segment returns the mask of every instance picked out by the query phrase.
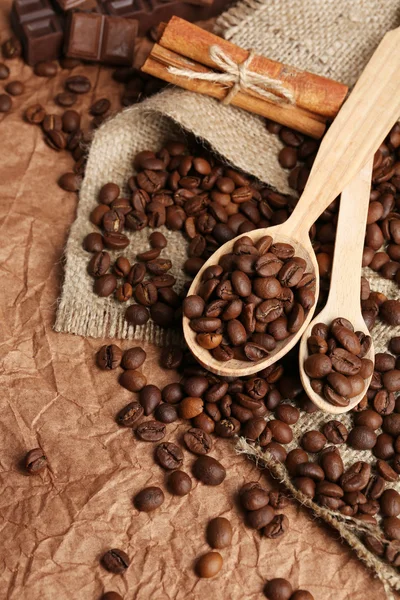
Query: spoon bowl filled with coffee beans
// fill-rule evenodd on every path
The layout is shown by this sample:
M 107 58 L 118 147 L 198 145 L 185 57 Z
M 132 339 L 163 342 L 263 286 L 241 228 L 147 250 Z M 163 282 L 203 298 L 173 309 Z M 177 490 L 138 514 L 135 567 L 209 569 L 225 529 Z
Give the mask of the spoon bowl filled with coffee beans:
M 362 253 L 369 202 L 372 162 L 371 160 L 342 192 L 336 235 L 333 263 L 328 300 L 324 308 L 313 320 L 307 328 L 301 340 L 299 353 L 300 373 L 303 386 L 310 399 L 321 409 L 327 412 L 338 414 L 352 410 L 366 394 L 374 372 L 374 349 L 372 339 L 362 316 L 360 299 Z
M 269 366 L 284 356 L 300 339 L 312 319 L 319 291 L 318 265 L 309 237 L 309 230 L 321 213 L 328 207 L 372 157 L 398 117 L 400 85 L 400 60 L 395 51 L 400 31 L 395 30 L 386 34 L 322 141 L 304 190 L 290 218 L 280 225 L 251 231 L 227 242 L 212 255 L 201 268 L 193 281 L 183 305 L 183 329 L 186 341 L 192 353 L 204 367 L 221 376 L 243 376 L 252 374 Z M 348 252 L 347 264 L 350 271 L 354 265 L 359 276 L 359 262 Z M 347 236 L 351 236 L 354 223 L 348 222 Z M 361 332 L 363 323 L 356 323 Z

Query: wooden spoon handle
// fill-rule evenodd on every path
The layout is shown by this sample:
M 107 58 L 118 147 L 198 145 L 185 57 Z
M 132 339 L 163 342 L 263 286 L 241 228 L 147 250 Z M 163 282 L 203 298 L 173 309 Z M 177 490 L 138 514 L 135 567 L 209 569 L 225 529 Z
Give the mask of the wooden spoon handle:
M 362 259 L 366 226 L 369 204 L 373 159 L 370 159 L 358 174 L 354 177 L 341 194 L 340 206 L 336 233 L 334 255 L 329 294 L 327 304 L 332 309 L 337 309 L 337 317 L 342 316 L 341 311 L 345 310 L 345 315 L 360 315 L 360 288 Z
M 303 232 L 308 230 L 318 217 L 341 192 L 374 154 L 400 114 L 400 27 L 387 33 L 382 40 L 337 116 L 323 139 L 312 169 L 305 189 L 288 223 L 288 232 L 296 232 L 300 226 Z

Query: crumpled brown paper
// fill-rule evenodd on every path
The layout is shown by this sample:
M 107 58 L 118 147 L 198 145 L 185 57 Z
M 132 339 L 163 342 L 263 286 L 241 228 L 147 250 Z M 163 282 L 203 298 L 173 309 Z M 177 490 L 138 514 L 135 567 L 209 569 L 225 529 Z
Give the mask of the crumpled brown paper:
M 52 332 L 61 281 L 63 247 L 76 210 L 77 196 L 62 191 L 56 183 L 58 177 L 73 166 L 69 155 L 50 150 L 43 141 L 40 129 L 22 122 L 23 109 L 35 101 L 62 113 L 51 101 L 70 72 L 64 71 L 52 80 L 39 79 L 19 60 L 8 61 L 12 78 L 26 82 L 26 94 L 13 100 L 14 111 L 0 117 L 1 146 L 0 207 L 0 391 L 0 471 L 0 599 L 16 600 L 97 600 L 105 590 L 116 590 L 128 600 L 254 600 L 263 598 L 262 589 L 266 579 L 279 576 L 289 578 L 294 588 L 307 588 L 317 600 L 379 600 L 384 597 L 383 589 L 334 532 L 314 520 L 312 515 L 294 503 L 284 511 L 290 521 L 290 531 L 280 541 L 262 539 L 258 533 L 246 528 L 235 498 L 241 484 L 259 479 L 269 486 L 275 485 L 250 462 L 234 454 L 228 442 L 217 440 L 212 455 L 220 459 L 227 469 L 227 478 L 219 488 L 208 488 L 196 482 L 190 495 L 180 499 L 167 494 L 164 505 L 151 515 L 136 512 L 131 497 L 147 484 L 164 485 L 165 474 L 152 460 L 153 445 L 135 440 L 130 430 L 121 429 L 114 421 L 115 415 L 133 396 L 117 384 L 117 374 L 100 372 L 94 365 L 94 354 L 102 342 Z M 221 515 L 230 519 L 234 529 L 233 547 L 223 550 L 224 567 L 214 580 L 198 580 L 192 571 L 195 558 L 207 550 L 204 531 L 209 518 Z M 116 110 L 121 89 L 111 79 L 111 70 L 86 65 L 73 71 L 88 75 L 94 86 L 93 92 L 78 100 L 77 110 L 87 108 L 94 99 L 107 95 Z M 34 477 L 26 476 L 18 467 L 27 450 L 41 445 L 51 464 L 48 473 Z M 112 546 L 126 550 L 132 563 L 124 576 L 108 574 L 99 564 L 99 556 Z M 150 382 L 161 386 L 174 377 L 158 368 L 158 350 L 147 346 L 148 358 L 143 369 Z M 8 17 L 11 0 L 2 0 L 0 18 L 1 43 L 9 36 Z M 179 439 L 186 426 L 168 425 L 168 440 Z M 185 451 L 184 469 L 189 472 L 194 458 Z

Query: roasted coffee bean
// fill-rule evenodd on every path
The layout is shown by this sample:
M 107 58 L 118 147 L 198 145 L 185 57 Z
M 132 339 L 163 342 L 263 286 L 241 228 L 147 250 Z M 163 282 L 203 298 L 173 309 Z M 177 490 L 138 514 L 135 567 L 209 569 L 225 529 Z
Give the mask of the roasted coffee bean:
M 156 259 L 159 255 L 161 251 L 161 250 L 157 248 L 153 248 L 151 249 L 138 254 L 137 257 L 138 260 L 146 262 L 146 261 L 150 261 Z
M 2 52 L 4 57 L 10 59 L 19 57 L 22 53 L 22 47 L 21 43 L 17 37 L 13 36 L 8 39 L 2 44 Z
M 203 410 L 203 400 L 199 397 L 185 397 L 181 402 L 179 406 L 179 410 L 181 418 L 190 419 L 195 417 L 200 414 Z
M 39 473 L 46 469 L 48 464 L 46 456 L 41 448 L 36 448 L 31 450 L 26 454 L 24 462 L 25 469 L 30 475 L 34 475 Z
M 62 132 L 55 130 L 48 130 L 46 134 L 45 140 L 50 147 L 55 150 L 58 151 L 65 149 L 66 145 L 66 140 L 64 135 Z
M 105 214 L 109 211 L 108 207 L 103 205 L 99 205 L 101 206 L 98 206 L 91 212 L 90 219 L 92 223 L 98 226 L 100 226 L 103 218 Z
M 270 523 L 263 528 L 262 532 L 263 536 L 272 539 L 276 539 L 284 535 L 289 528 L 289 520 L 285 514 L 279 514 L 274 517 Z
M 145 324 L 149 319 L 149 313 L 147 309 L 143 306 L 137 304 L 129 306 L 125 313 L 125 318 L 131 325 L 136 326 L 140 326 Z
M 398 479 L 398 475 L 386 461 L 382 460 L 378 460 L 376 465 L 377 471 L 381 477 L 387 481 L 388 481 L 392 482 L 397 480 Z
M 101 562 L 104 568 L 109 572 L 117 574 L 121 574 L 125 572 L 129 566 L 130 560 L 128 556 L 124 551 L 117 549 L 111 549 L 106 552 L 101 558 Z
M 308 461 L 308 456 L 306 452 L 300 448 L 295 448 L 289 452 L 287 456 L 285 461 L 286 467 L 290 475 L 293 476 L 295 475 L 297 465 Z
M 228 438 L 235 436 L 239 432 L 240 428 L 240 421 L 232 416 L 227 416 L 227 418 L 218 421 L 215 426 L 215 432 L 219 437 Z M 236 416 L 240 417 L 239 416 L 238 412 L 235 412 Z M 252 414 L 249 410 L 249 412 L 252 417 Z
M 288 600 L 291 598 L 293 590 L 291 585 L 286 579 L 280 578 L 269 580 L 264 589 L 264 593 L 268 600 Z
M 122 352 L 120 348 L 114 344 L 102 346 L 98 352 L 96 358 L 97 364 L 101 369 L 108 370 L 115 369 L 120 365 L 122 357 Z
M 98 296 L 102 297 L 106 297 L 111 295 L 115 290 L 117 285 L 117 281 L 116 277 L 112 274 L 106 274 L 97 278 L 94 284 L 94 291 Z
M 211 578 L 218 574 L 221 569 L 223 564 L 223 560 L 221 555 L 217 552 L 209 552 L 199 558 L 196 564 L 196 572 L 199 577 L 204 578 Z
M 379 499 L 380 507 L 382 514 L 386 517 L 397 517 L 400 513 L 400 494 L 396 490 L 392 489 L 385 489 Z
M 229 520 L 222 517 L 218 517 L 211 520 L 208 524 L 206 534 L 207 541 L 211 548 L 218 549 L 222 549 L 230 546 L 232 542 L 232 537 L 233 533 L 231 524 Z
M 99 202 L 106 205 L 110 205 L 112 202 L 118 198 L 120 193 L 120 189 L 118 185 L 110 182 L 104 185 L 101 189 L 99 193 Z
M 181 349 L 177 346 L 171 346 L 164 348 L 162 352 L 161 351 L 160 362 L 161 366 L 167 369 L 177 369 L 180 365 L 183 359 L 183 353 Z
M 153 385 L 146 385 L 141 388 L 139 396 L 139 401 L 143 408 L 146 416 L 150 415 L 160 403 L 162 399 L 160 390 L 157 386 Z
M 162 398 L 164 402 L 171 404 L 178 404 L 182 400 L 183 396 L 183 391 L 182 387 L 180 383 L 171 383 L 164 387 L 162 391 Z
M 25 118 L 28 123 L 35 124 L 41 124 L 45 118 L 46 114 L 45 110 L 41 104 L 36 104 L 28 107 L 25 112 Z
M 58 183 L 59 186 L 66 191 L 75 192 L 79 191 L 82 182 L 82 178 L 81 176 L 71 172 L 66 173 L 59 178 Z
M 397 436 L 400 435 L 400 414 L 394 413 L 387 416 L 384 416 L 383 421 L 383 431 L 393 436 Z
M 142 512 L 151 512 L 155 510 L 160 507 L 163 503 L 165 498 L 162 490 L 158 487 L 154 486 L 150 486 L 142 490 L 135 496 L 134 500 L 134 504 L 137 509 Z
M 4 80 L 8 78 L 10 73 L 10 71 L 8 67 L 3 63 L 0 63 L 0 80 Z
M 122 596 L 116 592 L 110 591 L 111 592 L 106 592 L 106 593 L 102 595 L 101 600 L 123 600 Z
M 332 363 L 329 357 L 324 354 L 313 354 L 308 357 L 303 365 L 308 376 L 312 378 L 322 379 L 330 373 L 332 369 Z
M 396 517 L 387 517 L 382 520 L 382 525 L 384 533 L 389 540 L 400 540 L 400 519 Z
M 296 476 L 301 477 L 310 478 L 317 482 L 322 481 L 325 476 L 323 469 L 318 465 L 316 463 L 312 463 L 308 462 L 309 463 L 301 463 L 297 465 L 296 472 Z
M 361 368 L 361 359 L 344 349 L 340 348 L 336 348 L 331 352 L 330 356 L 332 363 L 333 369 L 335 369 L 338 373 L 349 376 L 358 374 Z
M 85 238 L 83 244 L 84 249 L 89 252 L 100 252 L 104 248 L 102 235 L 98 233 L 89 233 Z
M 226 471 L 221 463 L 212 457 L 208 456 L 200 456 L 195 462 L 193 466 L 193 475 L 204 484 L 213 486 L 220 485 L 224 480 L 226 476 Z
M 140 419 L 143 415 L 143 409 L 141 405 L 137 402 L 132 402 L 127 405 L 118 413 L 117 417 L 117 421 L 119 425 L 127 427 L 133 427 Z
M 156 304 L 158 296 L 157 288 L 155 286 L 151 281 L 146 281 L 139 283 L 136 287 L 135 292 L 135 296 L 138 303 L 142 305 L 147 307 L 151 307 L 152 305 Z
M 90 107 L 89 111 L 93 116 L 103 115 L 109 110 L 111 105 L 110 101 L 106 98 L 102 98 L 94 102 Z
M 124 277 L 128 275 L 131 269 L 130 264 L 128 259 L 124 257 L 119 257 L 115 263 L 114 266 L 114 270 L 117 276 L 122 277 Z
M 42 123 L 42 127 L 45 132 L 46 133 L 47 133 L 53 130 L 55 131 L 59 131 L 59 133 L 62 129 L 62 118 L 58 115 L 50 114 L 46 114 L 44 119 Z
M 183 460 L 183 454 L 180 448 L 176 445 L 172 443 L 168 442 L 163 442 L 156 447 L 155 453 L 155 457 L 160 466 L 167 470 L 173 470 L 178 469 L 182 466 Z
M 147 379 L 143 374 L 138 371 L 129 369 L 120 375 L 119 381 L 120 385 L 121 385 L 127 389 L 132 392 L 138 392 L 144 388 L 147 383 Z
M 104 276 L 107 272 L 109 268 L 111 260 L 110 256 L 107 252 L 103 251 L 102 252 L 98 252 L 94 254 L 90 261 L 88 265 L 88 273 L 93 277 L 98 278 Z
M 302 493 L 309 498 L 314 498 L 315 494 L 315 489 L 316 485 L 314 480 L 308 477 L 296 477 L 293 479 L 293 483 L 298 490 Z
M 136 432 L 137 436 L 143 441 L 155 442 L 162 440 L 165 436 L 166 432 L 166 428 L 164 424 L 157 421 L 146 421 L 137 426 Z
M 371 469 L 370 465 L 362 461 L 358 461 L 351 466 L 340 478 L 340 484 L 342 488 L 345 492 L 351 492 L 360 491 L 365 488 L 368 482 L 370 477 Z
M 270 505 L 265 505 L 264 507 L 257 509 L 249 511 L 246 516 L 246 522 L 248 526 L 254 529 L 261 529 L 266 526 L 271 522 L 275 515 L 274 509 Z
M 373 451 L 374 455 L 378 458 L 383 460 L 387 460 L 393 457 L 395 453 L 392 436 L 387 433 L 382 433 L 377 436 L 376 442 Z
M 323 452 L 320 457 L 320 463 L 323 470 L 327 479 L 332 482 L 337 482 L 343 474 L 344 468 L 343 462 L 341 458 L 340 454 L 335 447 L 327 447 Z
M 326 443 L 326 437 L 320 432 L 316 430 L 312 430 L 307 432 L 302 436 L 301 443 L 302 446 L 305 451 L 313 453 L 320 452 Z
M 62 123 L 63 131 L 67 133 L 71 133 L 76 131 L 80 128 L 80 124 L 81 118 L 79 113 L 73 110 L 68 110 L 63 113 L 62 119 Z
M 86 76 L 80 75 L 75 75 L 77 76 L 72 76 L 68 78 L 65 82 L 65 86 L 68 91 L 77 94 L 83 94 L 88 93 L 91 89 L 91 85 L 90 81 Z
M 60 92 L 55 98 L 55 102 L 59 105 L 63 107 L 70 107 L 74 105 L 77 101 L 77 95 L 69 92 Z
M 245 510 L 253 511 L 258 510 L 266 506 L 269 502 L 269 494 L 259 483 L 255 482 L 251 482 L 242 487 L 240 491 L 240 500 L 241 504 Z
M 339 421 L 332 420 L 326 423 L 323 427 L 323 433 L 329 442 L 335 444 L 340 444 L 346 442 L 348 436 L 348 432 L 345 426 Z
M 394 369 L 384 373 L 382 377 L 382 381 L 385 388 L 390 392 L 396 392 L 400 391 L 400 370 Z
M 180 496 L 185 496 L 191 491 L 192 487 L 192 480 L 185 472 L 178 470 L 172 472 L 169 476 L 167 484 L 169 490 L 173 495 Z
M 57 65 L 55 62 L 47 61 L 37 62 L 34 68 L 34 73 L 38 76 L 47 78 L 51 78 L 57 74 Z
M 207 433 L 200 429 L 192 428 L 187 431 L 183 436 L 184 442 L 188 450 L 195 454 L 200 455 L 204 455 L 209 453 L 212 449 L 212 439 Z
M 382 417 L 378 413 L 373 410 L 367 409 L 355 414 L 354 417 L 354 421 L 355 425 L 361 426 L 365 426 L 375 431 L 382 426 L 383 421 Z
M 175 407 L 169 404 L 159 404 L 155 410 L 155 418 L 163 423 L 172 423 L 178 419 L 178 413 Z
M 252 418 L 247 421 L 244 426 L 242 432 L 245 438 L 251 441 L 256 441 L 262 434 L 266 427 L 266 421 L 261 417 L 256 418 Z
M 349 445 L 358 450 L 364 450 L 373 448 L 376 443 L 377 437 L 374 430 L 364 425 L 360 425 L 353 428 L 350 432 L 347 441 Z
M 272 420 L 268 422 L 268 427 L 272 434 L 273 440 L 281 444 L 287 444 L 291 442 L 293 438 L 293 434 L 291 428 L 285 423 L 281 421 L 277 420 Z
M 12 96 L 18 96 L 23 94 L 25 90 L 25 88 L 24 84 L 20 81 L 13 81 L 8 83 L 5 87 L 5 91 Z

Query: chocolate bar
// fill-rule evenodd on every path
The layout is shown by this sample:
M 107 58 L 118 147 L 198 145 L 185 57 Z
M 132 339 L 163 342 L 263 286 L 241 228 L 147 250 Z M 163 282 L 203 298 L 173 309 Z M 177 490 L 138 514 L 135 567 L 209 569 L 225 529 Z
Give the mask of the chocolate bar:
M 212 4 L 202 5 L 196 5 L 180 0 L 107 0 L 104 5 L 107 14 L 122 17 L 136 19 L 139 23 L 139 35 L 144 35 L 153 27 L 164 21 L 168 21 L 173 16 L 177 16 L 192 22 L 206 20 L 221 13 L 227 7 L 230 2 L 229 0 L 214 0 Z
M 50 4 L 49 0 L 15 0 L 12 5 L 11 14 L 11 23 L 15 33 L 18 37 L 22 37 L 22 26 L 24 23 L 52 16 L 55 14 L 53 9 Z
M 54 1 L 58 6 L 61 10 L 66 11 L 75 8 L 80 8 L 80 5 L 84 4 L 86 0 L 54 0 Z
M 102 15 L 95 13 L 81 12 L 77 11 L 70 14 L 67 28 L 65 44 L 65 54 L 69 57 L 115 65 L 131 66 L 133 63 L 135 42 L 138 26 L 136 20 Z
M 61 51 L 63 39 L 63 33 L 60 19 L 55 13 L 49 1 L 50 0 L 15 0 L 12 7 L 11 14 L 11 22 L 15 33 L 22 43 L 24 52 L 25 61 L 30 65 L 34 65 L 38 62 L 45 60 L 53 60 L 58 58 Z
M 63 42 L 63 32 L 58 17 L 54 15 L 49 17 L 28 22 L 22 26 L 22 35 L 21 40 L 23 45 L 25 61 L 30 65 L 35 65 L 37 62 L 57 59 L 60 56 Z

